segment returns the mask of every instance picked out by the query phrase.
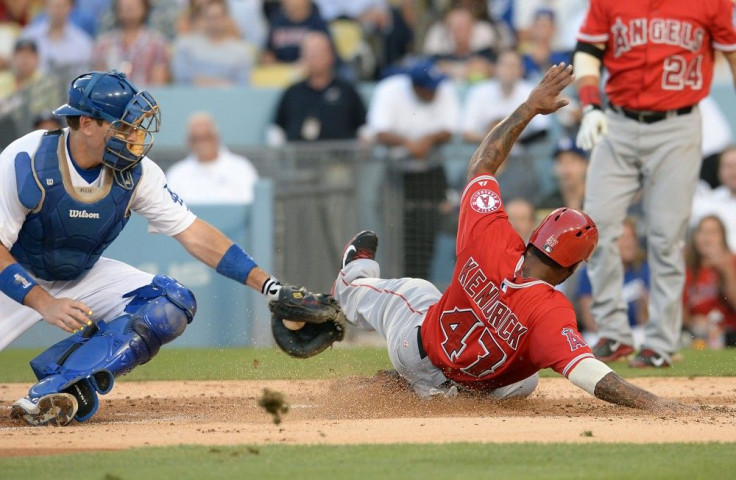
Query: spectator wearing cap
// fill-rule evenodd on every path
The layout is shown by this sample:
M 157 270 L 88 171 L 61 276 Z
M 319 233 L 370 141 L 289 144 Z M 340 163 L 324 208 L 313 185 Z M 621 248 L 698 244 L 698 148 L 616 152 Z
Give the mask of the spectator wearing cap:
M 364 103 L 352 84 L 337 77 L 335 73 L 335 58 L 330 40 L 324 33 L 316 31 L 310 33 L 305 37 L 301 47 L 301 59 L 307 78 L 287 88 L 282 95 L 275 114 L 274 124 L 270 130 L 268 142 L 273 145 L 282 144 L 284 140 L 291 141 L 347 140 L 356 138 L 360 127 L 364 126 L 366 119 L 366 109 Z
M 93 44 L 92 37 L 70 21 L 70 14 L 74 5 L 74 0 L 46 0 L 44 11 L 46 15 L 43 19 L 28 26 L 21 32 L 21 38 L 33 40 L 37 45 L 40 58 L 40 68 L 43 73 L 62 71 L 67 76 L 72 78 L 89 69 Z
M 167 83 L 169 78 L 169 56 L 167 43 L 163 35 L 147 27 L 146 23 L 150 10 L 150 0 L 115 0 L 113 6 L 116 18 L 116 29 L 100 36 L 95 43 L 93 54 L 93 66 L 95 70 L 117 70 L 125 74 L 134 83 L 140 86 L 154 86 Z
M 556 182 L 556 189 L 550 194 L 545 196 L 538 201 L 537 208 L 550 209 L 562 207 L 581 209 L 583 202 L 585 190 L 585 180 L 588 163 L 588 157 L 585 151 L 578 148 L 573 138 L 563 137 L 559 142 L 554 154 L 554 175 Z
M 390 76 L 377 84 L 368 112 L 368 128 L 375 136 L 377 142 L 387 147 L 389 156 L 401 164 L 404 200 L 404 275 L 419 278 L 427 278 L 441 219 L 440 208 L 446 201 L 447 180 L 443 166 L 444 157 L 440 147 L 451 140 L 459 120 L 459 101 L 453 86 L 431 61 L 421 60 L 411 65 L 406 72 Z
M 270 29 L 267 36 L 266 47 L 261 57 L 261 62 L 265 64 L 282 63 L 293 63 L 299 60 L 301 44 L 308 33 L 314 31 L 320 31 L 330 36 L 326 23 L 321 16 L 317 7 L 309 0 L 282 0 L 279 7 L 269 18 Z

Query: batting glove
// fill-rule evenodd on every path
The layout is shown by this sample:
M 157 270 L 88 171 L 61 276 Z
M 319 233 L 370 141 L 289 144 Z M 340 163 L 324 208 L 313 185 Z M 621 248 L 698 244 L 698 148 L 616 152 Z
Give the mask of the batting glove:
M 589 105 L 583 116 L 580 128 L 577 135 L 576 142 L 577 146 L 584 150 L 591 150 L 603 136 L 608 134 L 608 130 L 607 121 L 604 112 L 598 108 L 594 108 Z

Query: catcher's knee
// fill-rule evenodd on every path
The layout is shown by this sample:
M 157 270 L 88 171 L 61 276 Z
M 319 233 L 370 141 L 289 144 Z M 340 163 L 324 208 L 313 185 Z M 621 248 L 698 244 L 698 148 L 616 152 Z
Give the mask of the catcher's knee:
M 134 297 L 124 311 L 131 313 L 131 326 L 145 341 L 149 348 L 157 352 L 161 345 L 168 343 L 182 334 L 187 324 L 192 321 L 196 312 L 196 301 L 192 292 L 172 278 L 159 275 L 153 278 L 152 284 L 140 288 L 125 295 Z

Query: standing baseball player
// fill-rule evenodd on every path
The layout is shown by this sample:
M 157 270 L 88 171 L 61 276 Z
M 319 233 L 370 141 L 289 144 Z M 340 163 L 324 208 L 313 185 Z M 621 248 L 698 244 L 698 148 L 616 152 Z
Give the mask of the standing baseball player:
M 733 4 L 731 0 L 704 0 L 697 2 L 682 0 L 627 2 L 612 0 L 592 0 L 587 16 L 580 30 L 574 60 L 579 96 L 585 110 L 577 140 L 578 146 L 592 152 L 586 183 L 584 207 L 599 227 L 601 246 L 591 257 L 589 271 L 593 296 L 592 311 L 598 325 L 600 339 L 593 351 L 597 358 L 609 362 L 634 353 L 634 341 L 627 319 L 626 303 L 622 295 L 623 269 L 617 245 L 626 211 L 637 191 L 642 190 L 648 241 L 648 259 L 651 270 L 649 317 L 641 350 L 628 364 L 632 367 L 668 367 L 678 347 L 682 318 L 682 295 L 684 280 L 682 245 L 701 163 L 701 119 L 697 104 L 708 94 L 713 74 L 714 49 L 721 50 L 729 61 L 732 71 L 736 72 L 736 32 L 733 25 Z M 598 83 L 602 65 L 610 72 L 605 88 L 610 103 L 604 113 Z
M 457 261 L 450 287 L 442 294 L 429 282 L 419 279 L 381 279 L 379 264 L 374 261 L 378 240 L 373 232 L 365 231 L 356 235 L 346 247 L 334 290 L 335 298 L 342 306 L 348 321 L 361 327 L 374 329 L 387 339 L 390 360 L 399 373 L 420 396 L 455 395 L 458 387 L 485 391 L 494 398 L 526 397 L 536 388 L 539 369 L 552 368 L 581 388 L 603 400 L 635 408 L 654 409 L 678 405 L 643 390 L 625 381 L 604 364 L 595 358 L 577 330 L 574 311 L 568 300 L 553 287 L 568 278 L 596 247 L 598 235 L 596 226 L 587 215 L 577 210 L 563 208 L 554 211 L 536 228 L 526 246 L 508 220 L 494 175 L 525 126 L 538 114 L 550 114 L 569 103 L 557 96 L 573 79 L 571 67 L 560 64 L 551 68 L 525 102 L 488 134 L 470 161 L 467 185 L 462 193 L 457 240 Z
M 196 301 L 191 291 L 170 277 L 145 273 L 128 265 L 100 256 L 125 226 L 132 210 L 144 216 L 152 229 L 176 238 L 192 255 L 221 274 L 261 291 L 274 304 L 309 302 L 308 309 L 318 304 L 306 290 L 293 298 L 282 298 L 294 288 L 280 283 L 257 266 L 247 253 L 215 228 L 197 218 L 168 187 L 162 170 L 145 155 L 152 146 L 154 132 L 158 130 L 160 114 L 156 101 L 147 91 L 138 89 L 118 72 L 93 72 L 80 76 L 71 83 L 68 102 L 53 113 L 67 117 L 68 129 L 32 132 L 9 145 L 0 156 L 0 350 L 41 319 L 73 334 L 37 356 L 30 364 L 39 381 L 30 390 L 28 396 L 12 404 L 12 416 L 33 425 L 60 425 L 89 419 L 98 410 L 98 395 L 111 391 L 114 377 L 125 374 L 154 357 L 162 345 L 180 336 L 196 312 Z

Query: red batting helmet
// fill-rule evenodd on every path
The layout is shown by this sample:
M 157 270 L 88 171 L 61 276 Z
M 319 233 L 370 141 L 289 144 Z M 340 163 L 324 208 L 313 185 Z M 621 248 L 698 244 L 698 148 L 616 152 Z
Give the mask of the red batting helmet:
M 562 267 L 569 267 L 583 260 L 587 261 L 598 243 L 598 230 L 592 219 L 586 214 L 578 210 L 567 208 L 561 208 L 553 211 L 544 219 L 531 235 L 529 242 Z

